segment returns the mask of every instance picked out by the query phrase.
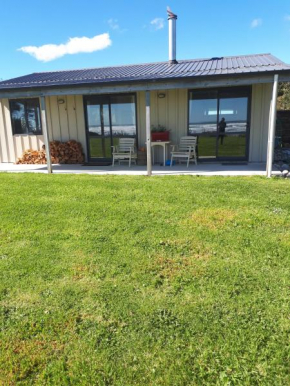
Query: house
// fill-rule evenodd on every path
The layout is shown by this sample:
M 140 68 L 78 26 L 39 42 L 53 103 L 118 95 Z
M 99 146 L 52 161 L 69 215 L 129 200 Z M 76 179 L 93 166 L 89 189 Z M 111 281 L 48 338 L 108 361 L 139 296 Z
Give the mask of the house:
M 290 66 L 270 54 L 247 55 L 228 57 L 217 57 L 206 59 L 176 60 L 176 22 L 177 16 L 169 11 L 169 61 L 163 62 L 76 70 L 35 73 L 0 82 L 0 162 L 15 162 L 28 147 L 39 151 L 43 144 L 53 140 L 67 141 L 72 138 L 82 143 L 87 162 L 107 163 L 111 161 L 111 145 L 117 143 L 118 139 L 126 137 L 135 138 L 139 148 L 147 145 L 147 149 L 151 149 L 150 125 L 163 125 L 170 130 L 170 142 L 176 144 L 182 136 L 190 135 L 198 137 L 198 161 L 225 161 L 267 162 L 268 175 L 271 174 L 273 155 L 277 89 L 278 81 L 290 81 Z M 150 150 L 147 159 L 148 174 L 151 173 Z M 48 166 L 50 170 L 50 161 L 48 156 Z

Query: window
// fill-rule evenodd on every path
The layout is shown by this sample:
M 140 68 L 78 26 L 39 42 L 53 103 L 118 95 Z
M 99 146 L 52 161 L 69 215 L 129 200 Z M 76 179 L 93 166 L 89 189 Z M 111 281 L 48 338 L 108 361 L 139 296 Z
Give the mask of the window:
M 41 122 L 40 113 L 39 101 L 36 97 L 35 99 L 10 100 L 10 108 L 11 118 L 12 124 L 13 134 L 36 134 L 34 135 L 42 134 Z
M 219 158 L 222 159 L 246 159 L 247 155 L 249 132 L 249 100 L 251 93 L 251 88 L 247 87 L 226 88 L 203 90 L 193 90 L 189 91 L 189 116 L 188 131 L 189 135 L 197 136 L 198 144 L 198 153 L 199 159 L 210 160 Z

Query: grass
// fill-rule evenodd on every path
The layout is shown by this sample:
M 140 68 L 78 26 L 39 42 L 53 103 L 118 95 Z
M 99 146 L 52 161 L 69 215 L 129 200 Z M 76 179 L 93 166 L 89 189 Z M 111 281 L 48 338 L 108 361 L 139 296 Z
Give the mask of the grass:
M 289 181 L 254 177 L 250 178 L 168 177 L 134 177 L 66 175 L 0 174 L 0 384 L 9 385 L 273 385 L 289 385 L 289 290 L 290 208 Z

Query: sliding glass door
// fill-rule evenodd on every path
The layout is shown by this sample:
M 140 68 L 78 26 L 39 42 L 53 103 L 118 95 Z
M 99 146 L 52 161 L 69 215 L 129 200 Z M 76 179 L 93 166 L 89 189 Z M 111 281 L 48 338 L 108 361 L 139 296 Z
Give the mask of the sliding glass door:
M 131 94 L 122 94 L 124 95 L 100 96 L 89 96 L 84 99 L 86 122 L 87 138 L 89 161 L 91 162 L 110 163 L 112 156 L 112 146 L 118 144 L 120 138 L 136 138 L 137 134 L 136 115 L 136 106 L 135 95 Z
M 198 137 L 198 155 L 200 158 L 211 159 L 216 159 L 217 124 L 218 116 L 217 112 L 218 100 L 217 91 L 200 91 L 199 92 L 191 91 L 189 95 L 189 134 L 194 135 Z
M 198 138 L 198 157 L 202 160 L 247 160 L 248 154 L 249 122 L 250 121 L 249 114 L 250 88 L 241 87 L 241 88 L 224 89 L 216 90 L 198 90 L 189 92 L 189 135 L 196 135 Z
M 106 160 L 111 158 L 111 137 L 109 113 L 109 104 L 106 99 L 98 98 L 93 98 L 86 101 L 87 125 L 88 151 L 90 158 L 97 159 L 102 159 Z

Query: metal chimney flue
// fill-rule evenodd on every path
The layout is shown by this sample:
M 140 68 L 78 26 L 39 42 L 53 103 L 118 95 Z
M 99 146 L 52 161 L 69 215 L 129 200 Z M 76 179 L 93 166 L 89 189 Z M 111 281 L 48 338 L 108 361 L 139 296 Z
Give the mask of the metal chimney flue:
M 177 63 L 176 56 L 176 25 L 177 15 L 176 15 L 171 11 L 169 7 L 167 7 L 168 20 L 169 24 L 169 63 L 171 64 L 175 64 Z

